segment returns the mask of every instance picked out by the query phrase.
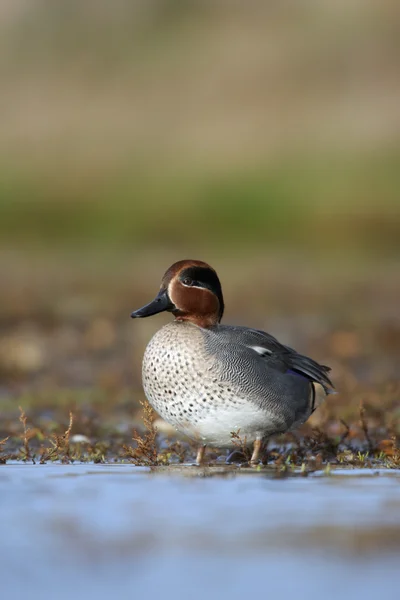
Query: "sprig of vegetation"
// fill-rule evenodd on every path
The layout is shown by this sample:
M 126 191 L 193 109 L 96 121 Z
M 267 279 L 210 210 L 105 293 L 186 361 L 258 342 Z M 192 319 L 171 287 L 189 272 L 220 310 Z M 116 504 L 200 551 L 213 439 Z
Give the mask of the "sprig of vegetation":
M 70 440 L 70 436 L 74 420 L 72 411 L 69 414 L 69 424 L 65 432 L 61 435 L 53 434 L 50 439 L 51 448 L 45 447 L 42 448 L 40 460 L 40 464 L 44 464 L 50 460 L 59 460 L 63 463 L 70 463 L 74 461 L 71 457 Z
M 143 421 L 145 432 L 143 436 L 142 436 L 134 429 L 132 439 L 136 444 L 136 448 L 129 445 L 123 445 L 124 455 L 127 458 L 137 466 L 156 466 L 166 463 L 159 456 L 156 440 L 157 436 L 157 429 L 154 424 L 155 414 L 151 406 L 147 400 L 141 400 L 140 402 L 143 408 Z

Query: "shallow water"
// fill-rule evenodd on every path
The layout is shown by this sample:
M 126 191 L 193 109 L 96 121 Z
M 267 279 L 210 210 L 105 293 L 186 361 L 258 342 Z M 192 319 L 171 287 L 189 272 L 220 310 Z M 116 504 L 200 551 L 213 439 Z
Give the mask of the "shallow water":
M 103 600 L 117 593 L 119 597 L 204 598 L 206 594 L 234 599 L 254 594 L 331 599 L 340 597 L 375 598 L 378 593 L 391 592 L 398 583 L 400 551 L 400 473 L 392 471 L 336 471 L 329 477 L 320 475 L 274 479 L 264 472 L 236 472 L 223 469 L 171 468 L 150 474 L 149 469 L 124 465 L 15 465 L 0 466 L 0 574 L 5 598 L 13 600 L 28 596 L 32 600 L 50 595 L 60 600 L 73 597 Z

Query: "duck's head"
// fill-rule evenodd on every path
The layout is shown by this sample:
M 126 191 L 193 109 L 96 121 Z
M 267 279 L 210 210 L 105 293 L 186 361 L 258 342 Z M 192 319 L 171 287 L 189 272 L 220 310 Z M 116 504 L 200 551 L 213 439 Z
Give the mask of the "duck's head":
M 159 292 L 153 301 L 131 314 L 131 318 L 144 318 L 165 311 L 172 312 L 178 321 L 188 321 L 204 328 L 212 327 L 221 321 L 224 309 L 224 303 L 220 281 L 215 271 L 205 262 L 194 260 L 183 260 L 173 264 L 164 274 Z

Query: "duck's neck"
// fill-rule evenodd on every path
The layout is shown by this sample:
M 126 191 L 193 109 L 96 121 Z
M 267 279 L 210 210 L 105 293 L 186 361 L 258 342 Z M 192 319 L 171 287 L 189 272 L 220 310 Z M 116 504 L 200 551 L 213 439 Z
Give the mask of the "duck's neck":
M 207 329 L 215 327 L 219 324 L 219 318 L 215 314 L 209 315 L 211 314 L 201 315 L 191 314 L 189 315 L 178 315 L 175 320 L 178 322 L 186 322 L 191 323 L 201 328 Z

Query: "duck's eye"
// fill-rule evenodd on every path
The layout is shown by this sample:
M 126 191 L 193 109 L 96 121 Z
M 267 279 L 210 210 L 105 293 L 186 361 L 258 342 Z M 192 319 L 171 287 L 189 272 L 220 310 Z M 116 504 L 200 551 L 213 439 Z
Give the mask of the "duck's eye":
M 194 287 L 201 287 L 201 285 L 199 282 L 188 277 L 185 277 L 182 281 L 182 282 L 185 286 Z

